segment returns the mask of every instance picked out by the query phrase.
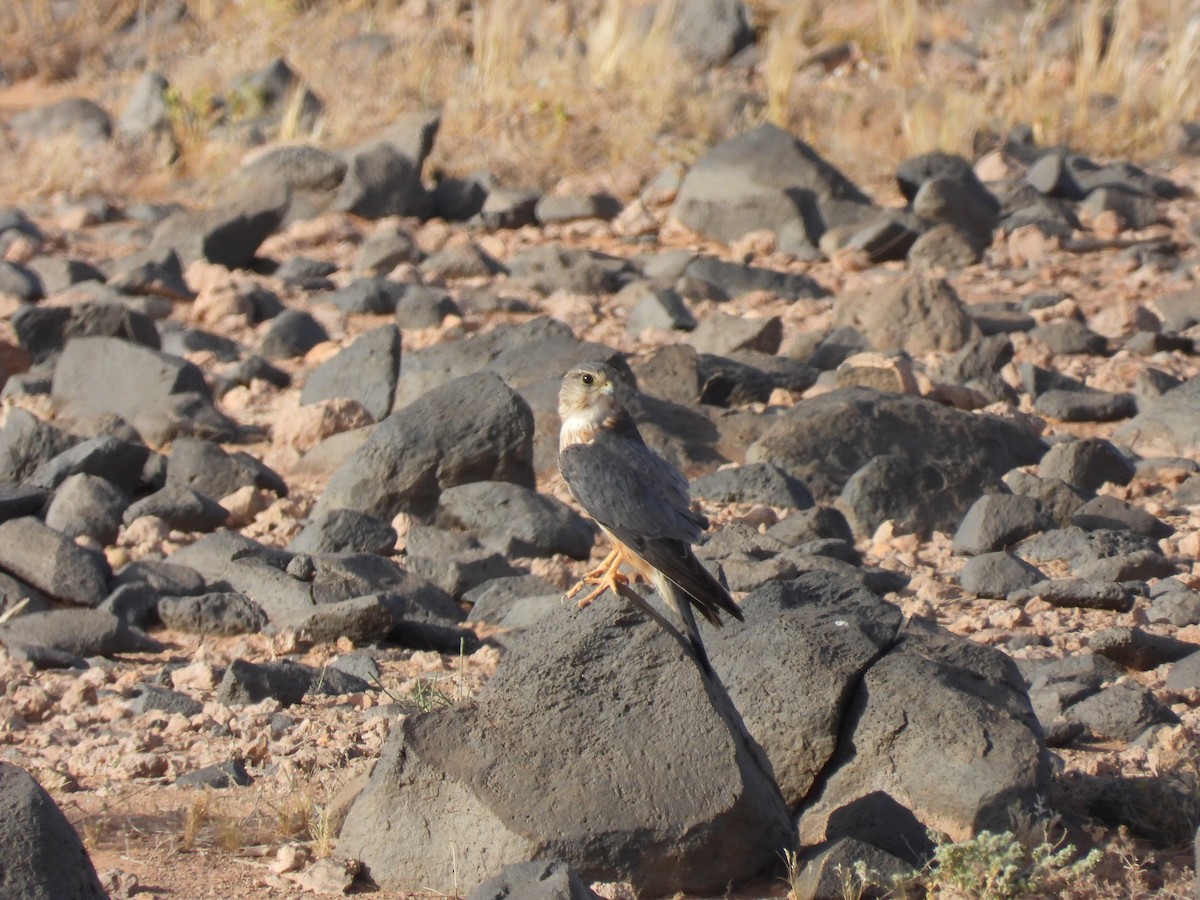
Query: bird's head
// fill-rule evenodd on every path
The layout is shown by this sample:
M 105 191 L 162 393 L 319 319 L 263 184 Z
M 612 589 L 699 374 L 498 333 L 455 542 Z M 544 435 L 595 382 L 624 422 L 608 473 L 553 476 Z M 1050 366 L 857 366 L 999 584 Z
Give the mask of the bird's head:
M 559 392 L 559 414 L 563 424 L 564 433 L 568 431 L 582 440 L 589 440 L 591 434 L 620 408 L 615 395 L 618 373 L 614 368 L 603 362 L 589 362 L 572 367 L 565 375 Z

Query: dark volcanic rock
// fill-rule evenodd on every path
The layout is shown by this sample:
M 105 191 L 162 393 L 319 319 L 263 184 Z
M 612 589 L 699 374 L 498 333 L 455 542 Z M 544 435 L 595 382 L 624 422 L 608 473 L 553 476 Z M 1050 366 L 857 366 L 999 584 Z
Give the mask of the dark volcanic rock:
M 288 546 L 289 552 L 316 554 L 341 552 L 387 554 L 394 551 L 397 540 L 397 532 L 390 524 L 357 511 L 348 509 L 336 509 L 313 518 Z
M 719 144 L 698 160 L 685 177 L 672 210 L 674 216 L 690 228 L 727 243 L 751 231 L 766 229 L 776 232 L 784 249 L 806 245 L 814 248 L 827 228 L 858 223 L 876 214 L 876 209 L 868 197 L 806 144 L 773 125 L 764 125 Z
M 73 538 L 88 535 L 104 546 L 115 542 L 122 520 L 122 516 L 131 500 L 126 493 L 105 479 L 81 473 L 70 476 L 62 482 L 46 510 L 45 524 Z
M 972 556 L 1004 549 L 1020 540 L 1049 526 L 1050 522 L 1037 500 L 1018 494 L 984 494 L 971 507 L 955 532 L 953 544 L 954 553 Z
M 879 485 L 890 507 L 908 513 L 915 525 L 951 532 L 976 498 L 1011 468 L 1037 461 L 1046 447 L 1036 435 L 997 418 L 959 412 L 918 398 L 857 388 L 837 390 L 800 402 L 779 417 L 746 452 L 747 462 L 770 462 L 805 482 L 819 502 L 832 502 L 855 473 L 871 465 L 885 467 Z
M 103 888 L 81 839 L 49 794 L 24 770 L 7 762 L 0 762 L 0 869 L 5 896 L 25 900 L 107 900 L 108 895 Z
M 838 327 L 854 327 L 866 337 L 872 347 L 879 350 L 902 349 L 915 354 L 937 350 L 954 352 L 980 335 L 953 288 L 944 279 L 910 276 L 882 283 L 861 291 L 842 293 L 835 304 L 834 324 Z
M 288 359 L 302 356 L 318 344 L 330 339 L 323 326 L 307 311 L 293 309 L 284 311 L 274 318 L 263 337 L 258 351 L 267 359 Z
M 84 606 L 96 607 L 107 594 L 107 582 L 110 572 L 104 557 L 80 547 L 68 537 L 34 518 L 26 517 L 0 523 L 0 568 L 25 581 L 54 599 Z
M 212 531 L 224 525 L 230 513 L 214 500 L 178 483 L 171 483 L 156 492 L 133 503 L 125 510 L 124 521 L 128 524 L 142 516 L 153 516 L 164 521 L 173 529 L 186 532 L 203 532 Z
M 158 250 L 173 249 L 185 266 L 201 259 L 233 269 L 249 267 L 260 244 L 279 227 L 288 208 L 289 197 L 286 191 L 266 189 L 253 185 L 236 201 L 205 211 L 181 211 L 165 219 L 155 230 L 152 247 Z
M 774 507 L 790 508 L 801 510 L 811 508 L 815 503 L 805 484 L 770 463 L 750 463 L 734 468 L 721 470 L 695 480 L 692 484 L 692 494 L 719 503 L 759 503 Z
M 1008 551 L 982 553 L 968 560 L 959 574 L 959 582 L 963 589 L 980 597 L 1003 598 L 1011 593 L 1036 584 L 1044 579 L 1041 571 Z
M 161 598 L 157 604 L 158 615 L 167 627 L 192 633 L 226 635 L 260 632 L 267 621 L 267 616 L 260 606 L 240 593 L 232 592 L 216 592 L 190 596 Z
M 383 419 L 390 411 L 401 362 L 401 338 L 399 329 L 392 324 L 365 333 L 344 349 L 312 370 L 306 379 L 300 400 L 303 405 L 338 397 L 358 400 L 376 421 Z
M 511 898 L 524 898 L 528 900 L 601 900 L 563 859 L 548 861 L 533 861 L 508 865 L 497 874 L 481 882 L 467 896 L 467 900 L 507 900 Z
M 80 657 L 107 656 L 124 652 L 155 652 L 162 649 L 161 645 L 141 631 L 109 612 L 97 609 L 61 609 L 19 616 L 0 627 L 0 641 L 9 649 L 25 647 L 43 647 Z
M 277 699 L 284 708 L 299 703 L 312 685 L 314 673 L 310 668 L 286 659 L 262 664 L 258 664 L 242 659 L 236 659 L 226 668 L 224 676 L 216 691 L 215 700 L 230 705 L 247 705 L 269 698 Z
M 1148 728 L 1157 724 L 1173 724 L 1179 721 L 1178 717 L 1147 689 L 1132 681 L 1124 681 L 1105 688 L 1068 708 L 1066 715 L 1072 719 L 1085 725 L 1091 733 L 1102 739 L 1133 741 Z
M 167 466 L 167 484 L 186 487 L 202 495 L 219 500 L 243 487 L 249 486 L 286 496 L 287 488 L 280 476 L 256 458 L 244 452 L 227 453 L 218 443 L 182 437 L 173 443 Z
M 564 609 L 525 632 L 478 700 L 406 719 L 395 729 L 368 785 L 353 806 L 340 833 L 339 847 L 367 864 L 375 881 L 388 888 L 454 889 L 455 880 L 476 881 L 508 864 L 542 856 L 566 858 L 585 880 L 629 881 L 643 894 L 719 891 L 774 864 L 774 856 L 793 839 L 790 818 L 761 751 L 746 733 L 727 695 L 700 676 L 699 670 L 664 630 L 619 604 L 596 603 L 579 612 Z M 615 728 L 628 737 L 620 742 L 601 738 Z M 673 747 L 669 764 L 657 749 L 665 743 Z M 564 806 L 563 790 L 578 800 Z
M 483 481 L 449 487 L 439 497 L 438 517 L 443 523 L 474 535 L 485 548 L 493 549 L 508 557 L 565 555 L 575 559 L 588 559 L 596 534 L 589 522 L 559 500 L 518 485 L 505 482 Z
M 339 508 L 355 509 L 389 522 L 400 510 L 421 514 L 434 510 L 442 490 L 458 484 L 488 480 L 507 481 L 533 489 L 532 453 L 533 417 L 528 405 L 493 374 L 475 374 L 458 379 L 435 389 L 382 421 L 363 445 L 335 472 L 312 514 L 317 515 Z

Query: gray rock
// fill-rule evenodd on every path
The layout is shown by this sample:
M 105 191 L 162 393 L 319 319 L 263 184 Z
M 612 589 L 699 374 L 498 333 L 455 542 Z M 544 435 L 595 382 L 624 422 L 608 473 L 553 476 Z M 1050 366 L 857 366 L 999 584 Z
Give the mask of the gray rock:
M 692 494 L 719 503 L 757 503 L 774 507 L 804 510 L 813 507 L 814 501 L 811 494 L 803 483 L 770 463 L 750 463 L 730 469 L 723 469 L 697 479 L 692 483 Z
M 1137 411 L 1136 398 L 1131 394 L 1092 390 L 1066 390 L 1052 389 L 1038 395 L 1033 406 L 1039 414 L 1065 422 L 1107 422 L 1133 417 Z
M 777 353 L 781 344 L 783 327 L 781 317 L 742 317 L 715 312 L 703 319 L 687 340 L 701 353 L 722 356 L 741 350 L 755 350 L 768 354 Z
M 225 371 L 224 377 L 229 385 L 237 385 L 250 387 L 254 381 L 261 381 L 279 388 L 288 388 L 291 384 L 291 376 L 286 372 L 271 364 L 260 356 L 251 354 L 236 365 Z
M 1113 828 L 1123 828 L 1163 849 L 1186 846 L 1194 841 L 1195 832 L 1193 823 L 1194 793 L 1168 772 L 1131 777 L 1111 776 L 1102 780 L 1099 790 L 1085 807 L 1087 815 Z
M 422 255 L 411 234 L 402 228 L 392 226 L 376 230 L 366 238 L 360 247 L 354 267 L 356 274 L 371 276 L 386 275 L 401 263 L 420 263 Z
M 87 535 L 105 546 L 116 541 L 124 511 L 131 501 L 127 494 L 103 478 L 85 474 L 76 474 L 66 478 L 55 493 L 46 510 L 45 524 L 73 538 Z
M 1172 666 L 1164 685 L 1168 691 L 1180 694 L 1193 694 L 1200 691 L 1200 652 L 1194 652 L 1178 661 Z
M 881 885 L 888 883 L 890 878 L 908 875 L 913 869 L 913 862 L 852 837 L 841 837 L 808 851 L 798 876 L 792 882 L 791 896 L 796 900 L 844 900 L 847 890 L 853 891 L 856 884 L 855 875 L 859 866 L 865 866 L 865 876 L 868 884 Z M 902 833 L 902 826 L 896 828 L 890 823 L 880 822 L 881 829 L 891 827 L 898 833 Z
M 356 553 L 372 553 L 387 555 L 394 551 L 398 536 L 396 530 L 388 523 L 354 510 L 344 509 L 335 509 L 312 519 L 287 547 L 290 552 L 314 554 L 347 552 Z
M 207 434 L 228 439 L 234 436 L 234 423 L 216 411 L 202 374 L 196 366 L 179 358 L 110 337 L 83 337 L 71 340 L 64 349 L 54 371 L 51 395 L 68 414 L 79 417 L 91 417 L 114 414 L 126 420 L 148 439 L 168 439 L 175 434 Z
M 728 62 L 736 53 L 754 42 L 755 37 L 749 23 L 749 17 L 745 4 L 737 0 L 686 0 L 671 8 L 672 14 L 668 27 L 671 41 L 678 50 L 683 61 L 701 69 L 716 67 Z
M 1143 456 L 1164 455 L 1194 456 L 1200 446 L 1200 378 L 1193 378 L 1164 394 L 1160 398 L 1114 432 L 1113 438 Z
M 848 227 L 845 232 L 831 230 L 826 232 L 821 242 L 822 249 L 831 255 L 841 248 L 833 246 L 842 243 L 839 239 L 844 232 L 848 236 L 843 246 L 863 251 L 872 264 L 904 259 L 925 225 L 906 211 L 891 210 L 881 212 L 874 218 L 861 225 Z
M 880 496 L 891 499 L 885 506 L 899 510 L 917 526 L 947 531 L 956 527 L 972 502 L 1007 470 L 1036 461 L 1044 451 L 1044 443 L 1031 433 L 999 419 L 962 413 L 916 397 L 852 388 L 837 390 L 800 402 L 779 417 L 746 451 L 747 462 L 770 462 L 805 482 L 818 502 L 829 503 L 840 495 L 853 475 L 869 466 L 878 467 Z M 869 525 L 871 510 L 856 503 L 860 510 L 859 526 Z M 867 480 L 870 470 L 859 476 L 860 483 Z
M 365 144 L 347 157 L 347 171 L 332 205 L 332 209 L 348 212 L 363 218 L 375 220 L 393 216 L 412 216 L 426 219 L 434 212 L 433 198 L 421 182 L 420 173 L 421 163 L 408 155 L 388 139 Z
M 47 611 L 50 607 L 50 601 L 45 595 L 31 586 L 3 572 L 0 572 L 0 616 L 21 602 L 23 613 L 29 613 Z
M 1092 331 L 1083 323 L 1075 319 L 1066 319 L 1046 323 L 1033 329 L 1030 334 L 1048 347 L 1050 351 L 1056 355 L 1086 354 L 1095 355 L 1102 355 L 1106 353 L 1108 343 L 1106 338 Z
M 1183 588 L 1157 596 L 1153 600 L 1149 614 L 1150 622 L 1165 622 L 1180 627 L 1192 625 L 1200 625 L 1200 592 Z
M 255 156 L 231 175 L 226 190 L 227 195 L 236 196 L 256 187 L 270 193 L 287 194 L 289 201 L 281 226 L 313 217 L 331 207 L 336 190 L 347 173 L 347 163 L 339 156 L 316 146 L 305 144 L 292 144 L 272 148 Z
M 914 847 L 927 841 L 926 828 L 966 836 L 984 829 L 1002 831 L 1008 827 L 1013 806 L 1032 810 L 1050 785 L 1049 759 L 1020 674 L 1012 660 L 999 651 L 966 641 L 922 619 L 909 619 L 897 643 L 869 667 L 849 698 L 836 754 L 800 810 L 797 826 L 802 847 L 837 836 L 856 837 L 893 852 L 903 851 L 904 835 L 880 834 L 879 804 L 900 805 L 912 812 Z M 943 761 L 930 768 L 929 758 Z
M 163 646 L 142 632 L 109 612 L 96 609 L 59 609 L 18 616 L 0 627 L 0 641 L 9 649 L 32 646 L 48 648 L 83 658 L 129 652 L 158 652 Z
M 288 286 L 309 290 L 325 290 L 332 289 L 334 284 L 328 277 L 338 270 L 335 264 L 302 256 L 291 256 L 274 270 L 274 276 Z
M 1006 473 L 1003 479 L 1005 484 L 1013 493 L 1030 497 L 1039 502 L 1049 519 L 1061 527 L 1069 525 L 1075 512 L 1090 496 L 1091 492 L 1053 476 L 1040 477 L 1017 469 Z M 1056 444 L 1051 449 L 1052 453 L 1060 445 Z M 1043 466 L 1050 453 L 1043 457 Z
M 185 328 L 168 330 L 162 336 L 162 348 L 165 352 L 185 358 L 188 353 L 206 352 L 210 353 L 218 360 L 224 362 L 235 362 L 243 355 L 241 345 L 231 339 L 201 329 Z
M 41 141 L 72 138 L 83 144 L 105 142 L 111 138 L 113 129 L 111 117 L 105 109 L 90 99 L 78 97 L 71 97 L 52 103 L 31 108 L 11 116 L 7 125 L 13 133 L 25 139 Z
M 847 480 L 837 500 L 858 536 L 871 535 L 884 521 L 893 520 L 897 529 L 903 532 L 926 534 L 934 530 L 948 531 L 960 520 L 962 510 L 974 502 L 978 490 L 999 490 L 998 480 L 976 464 L 966 464 L 956 461 L 922 463 L 918 458 L 897 454 L 885 454 L 868 461 Z
M 80 438 L 41 420 L 32 413 L 19 407 L 9 409 L 4 427 L 0 431 L 0 481 L 18 483 L 26 481 L 39 466 L 80 441 Z
M 1125 529 L 1157 539 L 1166 538 L 1175 532 L 1174 527 L 1143 510 L 1108 495 L 1103 495 L 1090 499 L 1077 509 L 1071 523 L 1087 530 L 1102 529 Z
M 1176 333 L 1183 332 L 1200 323 L 1200 289 L 1194 289 L 1174 292 L 1155 298 L 1153 302 L 1154 307 L 1162 317 L 1165 331 Z
M 438 521 L 474 535 L 484 547 L 510 557 L 538 557 L 562 554 L 575 559 L 588 559 L 595 539 L 594 527 L 576 512 L 557 499 L 522 486 L 506 482 L 482 481 L 447 487 L 438 499 Z
M 613 219 L 621 212 L 621 202 L 609 194 L 600 193 L 589 195 L 544 195 L 539 198 L 535 206 L 535 216 L 542 225 L 593 219 L 608 221 Z
M 478 700 L 406 719 L 393 731 L 367 785 L 353 805 L 340 834 L 339 848 L 367 864 L 376 882 L 387 889 L 453 890 L 456 882 L 479 880 L 502 866 L 542 856 L 564 857 L 585 880 L 628 881 L 642 894 L 719 891 L 770 866 L 793 838 L 789 816 L 764 756 L 744 730 L 729 698 L 713 683 L 702 680 L 698 669 L 663 629 L 615 603 L 597 603 L 579 612 L 563 610 L 524 633 Z M 660 764 L 662 746 L 671 746 L 670 766 Z M 604 738 L 616 730 L 627 737 L 618 743 Z M 563 805 L 564 789 L 579 801 Z
M 273 319 L 260 343 L 259 351 L 266 359 L 288 359 L 300 357 L 319 344 L 330 339 L 327 332 L 311 314 L 302 310 L 285 310 Z
M 399 301 L 409 287 L 405 283 L 380 276 L 358 278 L 343 287 L 320 296 L 320 300 L 331 304 L 347 314 L 393 314 Z
M 1119 582 L 1142 581 L 1176 575 L 1178 568 L 1154 546 L 1129 552 L 1092 560 L 1075 565 L 1075 572 L 1079 577 L 1106 582 Z
M 387 416 L 390 410 L 401 363 L 401 337 L 399 329 L 393 325 L 386 325 L 363 334 L 347 347 L 312 370 L 305 381 L 300 400 L 303 405 L 339 397 L 356 400 L 378 421 Z
M 306 87 L 301 79 L 284 58 L 276 57 L 259 69 L 241 74 L 233 79 L 231 90 L 255 110 L 259 117 L 278 121 L 287 113 L 290 103 L 298 103 L 297 127 L 311 132 L 323 110 L 320 100 Z
M 293 629 L 313 641 L 333 643 L 344 637 L 358 644 L 383 642 L 404 617 L 408 607 L 402 599 L 385 594 L 370 594 L 298 611 L 278 623 L 281 627 Z
M 80 337 L 115 337 L 153 349 L 160 349 L 160 339 L 154 323 L 149 317 L 116 302 L 82 302 L 68 306 L 25 306 L 12 319 L 21 346 L 29 350 L 37 360 L 45 359 L 62 350 L 69 340 Z
M 514 897 L 526 900 L 600 900 L 599 895 L 595 894 L 566 861 L 558 859 L 550 861 L 533 861 L 508 865 L 495 875 L 486 879 L 475 887 L 467 896 L 467 900 L 509 900 Z
M 24 517 L 0 523 L 0 568 L 28 583 L 52 598 L 79 605 L 95 607 L 107 596 L 108 565 L 102 556 L 84 549 L 64 534 L 31 517 Z
M 136 715 L 154 711 L 183 715 L 187 717 L 201 714 L 203 710 L 203 703 L 180 691 L 148 683 L 141 683 L 134 688 L 131 695 L 130 708 Z
M 287 496 L 287 487 L 278 474 L 257 459 L 244 452 L 227 453 L 218 443 L 182 437 L 173 443 L 167 467 L 166 484 L 187 487 L 199 494 L 218 499 L 223 498 L 243 487 L 249 486 L 262 490 L 271 491 L 280 496 Z
M 126 508 L 123 519 L 127 525 L 142 516 L 153 516 L 166 522 L 170 528 L 185 532 L 209 532 L 223 526 L 229 518 L 229 512 L 213 499 L 177 483 L 171 483 L 158 491 L 133 503 Z
M 420 265 L 420 270 L 427 278 L 441 281 L 474 278 L 490 278 L 494 275 L 507 272 L 506 268 L 474 242 L 448 245 L 428 256 Z M 475 312 L 488 311 L 479 304 L 479 298 L 488 294 L 476 294 Z M 515 303 L 519 306 L 521 301 L 504 300 L 505 303 Z M 507 311 L 522 311 L 518 308 Z M 497 305 L 494 298 L 492 307 Z
M 57 491 L 72 477 L 82 475 L 101 478 L 127 493 L 135 493 L 152 486 L 154 478 L 150 475 L 152 455 L 148 448 L 139 441 L 130 441 L 107 435 L 100 435 L 74 444 L 38 466 L 25 483 L 34 487 Z
M 44 298 L 46 294 L 42 281 L 35 271 L 27 267 L 16 263 L 0 260 L 0 293 L 11 295 L 24 303 L 34 303 Z
M 235 786 L 249 786 L 253 780 L 246 770 L 242 759 L 233 759 L 226 762 L 207 766 L 181 775 L 174 781 L 175 785 L 182 787 L 223 789 Z
M 312 685 L 314 672 L 310 668 L 286 659 L 260 664 L 253 663 L 243 659 L 236 659 L 226 668 L 225 673 L 216 690 L 215 699 L 227 705 L 250 705 L 271 697 L 285 707 L 299 703 Z
M 54 295 L 67 291 L 71 286 L 89 281 L 105 282 L 105 273 L 91 264 L 82 260 L 67 257 L 53 256 L 39 256 L 30 261 L 29 267 L 39 278 L 47 295 Z
M 947 270 L 961 269 L 979 262 L 982 254 L 968 234 L 956 226 L 942 222 L 919 235 L 908 250 L 907 259 L 914 270 L 928 270 L 937 268 Z M 990 333 L 978 317 L 972 316 L 984 334 Z
M 800 240 L 815 248 L 826 228 L 859 223 L 877 212 L 869 198 L 806 144 L 773 125 L 764 125 L 719 144 L 698 160 L 685 176 L 672 209 L 673 216 L 691 229 L 728 244 L 750 231 L 765 229 L 780 233 L 794 232 Z
M 108 895 L 103 888 L 81 839 L 49 794 L 24 770 L 7 762 L 0 762 L 0 869 L 4 874 L 5 895 L 23 900 L 107 900 Z
M 1140 671 L 1147 671 L 1165 663 L 1177 661 L 1197 651 L 1200 646 L 1165 635 L 1154 634 L 1132 626 L 1114 626 L 1091 633 L 1088 638 L 1088 646 L 1095 653 L 1127 667 Z
M 1085 725 L 1092 734 L 1101 739 L 1132 741 L 1154 724 L 1178 724 L 1179 718 L 1147 689 L 1132 681 L 1124 681 L 1105 688 L 1069 707 L 1067 713 L 1072 719 Z
M 866 337 L 873 348 L 881 350 L 901 349 L 917 354 L 936 350 L 953 351 L 960 349 L 965 343 L 978 337 L 978 331 L 952 287 L 944 279 L 921 277 L 906 277 L 882 283 L 860 291 L 843 293 L 835 303 L 834 324 L 838 327 L 854 327 Z
M 389 522 L 400 510 L 421 514 L 432 511 L 442 490 L 457 484 L 483 480 L 506 481 L 533 488 L 532 458 L 533 417 L 528 405 L 496 376 L 490 373 L 465 376 L 438 387 L 382 421 L 358 450 L 333 474 L 312 515 L 318 515 L 337 508 L 355 509 Z
M 681 295 L 673 289 L 660 286 L 648 281 L 633 281 L 616 295 L 615 301 L 628 309 L 626 327 L 631 335 L 637 335 L 648 329 L 690 331 L 696 328 L 697 322 Z
M 973 503 L 954 534 L 953 551 L 958 554 L 973 556 L 1005 549 L 1031 534 L 1044 530 L 1050 523 L 1039 502 L 1031 497 L 1018 494 L 989 494 L 982 496 Z
M 202 593 L 205 588 L 205 582 L 199 573 L 185 566 L 163 560 L 143 559 L 126 565 L 118 571 L 109 582 L 114 591 L 125 586 L 145 586 L 155 593 L 170 596 L 184 596 Z
M 1037 534 L 1023 541 L 1015 550 L 1021 557 L 1034 562 L 1060 560 L 1070 563 L 1077 572 L 1082 565 L 1111 558 L 1116 558 L 1147 549 L 1161 558 L 1156 542 L 1148 537 L 1130 531 L 1096 530 L 1086 531 L 1076 526 L 1069 526 Z
M 459 597 L 476 586 L 497 578 L 513 576 L 522 571 L 513 567 L 500 552 L 473 546 L 449 556 L 432 556 L 417 554 L 410 551 L 406 561 L 409 571 L 431 582 L 452 596 Z
M 179 256 L 172 248 L 151 248 L 111 261 L 105 270 L 110 274 L 106 283 L 109 287 L 128 295 L 152 298 L 158 297 L 185 302 L 194 300 L 196 295 L 187 282 Z
M 214 592 L 191 596 L 159 598 L 156 609 L 164 625 L 175 630 L 198 634 L 230 635 L 261 632 L 267 621 L 267 615 L 259 605 L 242 594 L 234 592 Z
M 699 400 L 703 405 L 733 408 L 753 403 L 766 403 L 776 385 L 775 377 L 754 366 L 745 364 L 728 357 L 705 353 L 697 357 L 697 373 L 701 386 Z
M 257 250 L 264 240 L 278 229 L 288 209 L 289 198 L 286 191 L 255 184 L 236 200 L 208 210 L 176 212 L 162 221 L 155 230 L 151 245 L 154 251 L 173 250 L 185 266 L 202 259 L 232 269 L 246 268 L 252 264 Z
M 484 230 L 491 231 L 520 228 L 537 224 L 536 207 L 542 196 L 539 191 L 499 187 L 493 187 L 488 190 L 477 215 L 472 218 L 471 222 L 477 222 Z
M 1028 588 L 1044 580 L 1044 575 L 1040 570 L 1008 551 L 982 553 L 969 559 L 958 575 L 959 582 L 963 589 L 979 597 L 1001 599 L 1015 592 Z
M 1014 592 L 1010 597 L 1013 602 L 1022 603 L 1037 597 L 1054 606 L 1062 608 L 1082 608 L 1126 612 L 1133 608 L 1133 599 L 1129 592 L 1119 584 L 1109 581 L 1092 580 L 1080 577 L 1039 580 L 1035 583 Z
M 793 511 L 767 530 L 766 534 L 790 547 L 797 546 L 809 541 L 824 539 L 834 539 L 852 543 L 854 539 L 852 531 L 843 514 L 838 510 L 829 506 L 816 506 L 811 508 Z
M 461 316 L 462 312 L 450 295 L 440 290 L 419 285 L 406 285 L 406 288 L 395 304 L 395 324 L 402 329 L 421 329 L 438 327 L 448 316 Z
M 621 285 L 621 280 L 628 267 L 627 260 L 579 248 L 568 248 L 551 244 L 535 246 L 520 252 L 508 260 L 508 268 L 511 275 L 520 284 L 543 294 L 549 294 L 559 290 L 588 294 L 606 294 L 616 292 Z
M 694 284 L 698 282 L 708 285 L 726 298 L 734 298 L 750 292 L 765 291 L 787 300 L 812 299 L 827 296 L 829 292 L 816 281 L 807 275 L 785 272 L 728 261 L 714 256 L 700 255 L 693 258 L 686 266 L 683 280 Z
M 711 630 L 704 636 L 709 654 L 746 726 L 767 753 L 785 799 L 793 809 L 809 794 L 836 751 L 846 706 L 861 676 L 896 639 L 902 620 L 899 611 L 856 583 L 827 573 L 809 573 L 793 581 L 767 584 L 742 601 L 747 622 L 733 629 Z
M 171 85 L 161 72 L 147 71 L 135 83 L 120 117 L 117 121 L 117 133 L 127 141 L 137 142 L 146 140 L 171 142 L 174 138 L 171 126 L 171 111 L 167 104 L 166 94 Z
M 993 334 L 967 342 L 943 364 L 938 371 L 938 377 L 955 384 L 965 384 L 973 379 L 986 378 L 998 372 L 1013 358 L 1014 350 L 1011 340 L 1007 334 Z

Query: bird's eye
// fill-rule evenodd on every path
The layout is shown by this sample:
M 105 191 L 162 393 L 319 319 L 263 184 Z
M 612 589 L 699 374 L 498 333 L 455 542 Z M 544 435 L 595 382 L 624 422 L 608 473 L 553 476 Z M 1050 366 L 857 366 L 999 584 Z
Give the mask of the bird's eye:
M 594 375 L 587 373 L 581 374 L 581 380 L 584 384 L 589 386 L 593 384 L 595 380 Z

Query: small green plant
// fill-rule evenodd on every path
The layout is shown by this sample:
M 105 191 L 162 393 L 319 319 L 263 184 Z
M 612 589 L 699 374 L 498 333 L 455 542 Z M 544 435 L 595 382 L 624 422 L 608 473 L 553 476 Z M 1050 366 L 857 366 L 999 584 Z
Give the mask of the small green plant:
M 1078 859 L 1074 845 L 1044 837 L 1036 845 L 1027 846 L 1011 831 L 1000 833 L 982 831 L 977 836 L 955 843 L 940 835 L 930 834 L 936 846 L 934 857 L 922 880 L 929 891 L 936 894 L 998 900 L 1029 895 L 1054 895 L 1065 885 L 1085 875 L 1100 861 L 1101 853 L 1097 849 Z

